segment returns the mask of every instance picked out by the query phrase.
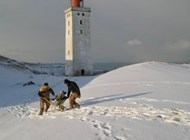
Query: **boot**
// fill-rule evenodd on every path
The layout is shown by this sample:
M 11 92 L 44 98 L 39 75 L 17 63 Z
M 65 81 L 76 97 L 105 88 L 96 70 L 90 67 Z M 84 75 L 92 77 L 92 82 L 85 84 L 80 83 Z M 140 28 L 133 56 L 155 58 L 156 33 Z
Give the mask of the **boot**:
M 79 110 L 80 106 L 78 103 L 75 103 L 74 106 L 74 108 L 78 108 Z
M 47 112 L 50 106 L 48 105 L 46 105 L 45 113 L 46 112 Z
M 39 115 L 43 115 L 43 110 L 40 110 Z

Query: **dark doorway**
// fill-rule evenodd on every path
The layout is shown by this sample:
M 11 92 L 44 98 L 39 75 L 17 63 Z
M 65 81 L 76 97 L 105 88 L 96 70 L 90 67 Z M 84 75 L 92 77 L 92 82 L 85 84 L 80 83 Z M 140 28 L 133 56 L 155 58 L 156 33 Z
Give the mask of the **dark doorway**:
M 81 71 L 81 75 L 84 76 L 85 74 L 85 70 L 83 68 Z

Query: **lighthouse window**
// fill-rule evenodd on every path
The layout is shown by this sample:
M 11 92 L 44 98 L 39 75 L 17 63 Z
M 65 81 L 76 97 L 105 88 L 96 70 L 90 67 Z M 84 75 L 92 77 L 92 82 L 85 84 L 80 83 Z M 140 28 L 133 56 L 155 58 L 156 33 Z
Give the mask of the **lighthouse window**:
M 86 14 L 82 13 L 82 17 L 83 16 Z
M 80 14 L 81 13 L 77 13 L 78 17 Z
M 70 26 L 70 21 L 68 21 L 68 26 Z
M 80 34 L 83 34 L 83 30 L 80 30 Z
M 82 20 L 80 20 L 80 25 L 82 25 Z

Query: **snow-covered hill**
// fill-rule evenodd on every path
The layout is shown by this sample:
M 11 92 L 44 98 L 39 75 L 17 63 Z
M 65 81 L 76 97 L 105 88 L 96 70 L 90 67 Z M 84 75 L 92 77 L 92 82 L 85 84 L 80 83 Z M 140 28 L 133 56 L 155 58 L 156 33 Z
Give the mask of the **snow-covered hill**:
M 29 73 L 40 74 L 55 75 L 58 76 L 62 75 L 63 77 L 64 73 L 64 64 L 44 64 L 36 63 L 38 64 L 30 63 L 22 62 L 11 59 L 1 56 L 0 57 L 0 66 L 4 66 L 3 67 L 17 71 L 21 71 L 27 73 L 25 72 Z
M 31 140 L 36 139 L 53 140 L 61 140 L 65 139 L 76 140 L 80 139 L 84 140 L 145 140 L 190 140 L 190 92 L 190 67 L 181 65 L 157 62 L 147 62 L 123 67 L 98 76 L 82 77 L 69 77 L 49 75 L 37 74 L 13 70 L 0 64 L 0 71 L 1 75 L 0 80 L 1 93 L 0 104 L 0 140 Z M 62 90 L 68 91 L 64 83 L 65 78 L 76 81 L 79 85 L 81 90 L 82 97 L 76 101 L 81 104 L 82 108 L 69 111 L 60 112 L 52 106 L 49 111 L 42 116 L 38 116 L 39 108 L 39 100 L 37 93 L 39 86 L 47 81 L 57 94 Z M 66 101 L 65 106 L 68 107 L 68 101 Z

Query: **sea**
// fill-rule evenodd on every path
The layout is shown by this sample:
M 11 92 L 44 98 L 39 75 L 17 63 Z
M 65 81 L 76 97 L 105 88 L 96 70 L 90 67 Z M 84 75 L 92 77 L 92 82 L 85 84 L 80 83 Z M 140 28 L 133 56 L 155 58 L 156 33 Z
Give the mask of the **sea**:
M 97 72 L 105 72 L 113 70 L 124 66 L 130 65 L 133 63 L 94 63 L 93 66 L 94 71 Z

